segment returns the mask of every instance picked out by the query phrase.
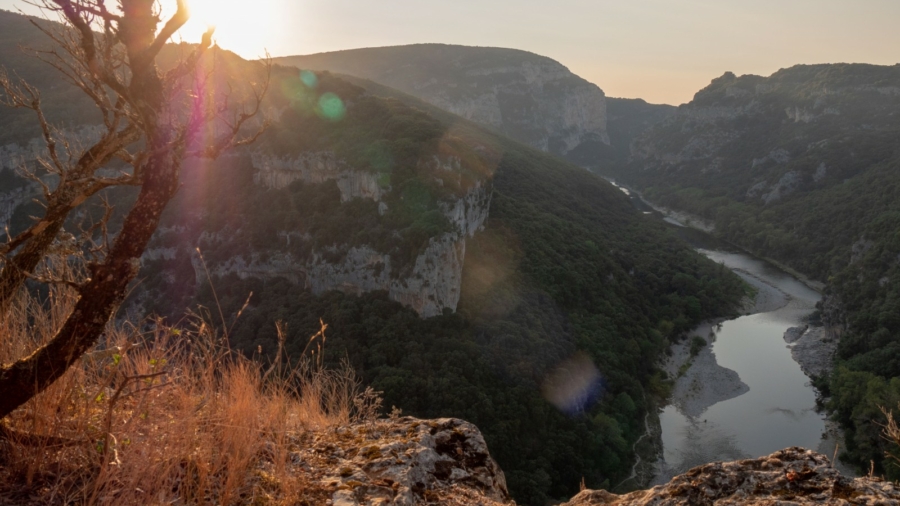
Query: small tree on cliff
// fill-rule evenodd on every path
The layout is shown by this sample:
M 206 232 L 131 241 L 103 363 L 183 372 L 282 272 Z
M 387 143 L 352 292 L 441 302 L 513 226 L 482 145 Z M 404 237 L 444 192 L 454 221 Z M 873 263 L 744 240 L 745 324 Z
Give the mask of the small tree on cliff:
M 211 46 L 212 30 L 207 32 L 198 46 L 163 73 L 156 62 L 167 41 L 186 23 L 190 15 L 185 0 L 178 0 L 176 13 L 163 23 L 156 0 L 72 0 L 41 0 L 36 4 L 45 10 L 59 14 L 67 26 L 59 29 L 44 24 L 35 25 L 51 38 L 57 48 L 37 54 L 61 72 L 61 78 L 78 87 L 93 102 L 103 117 L 103 131 L 99 140 L 81 151 L 66 143 L 42 111 L 39 91 L 26 83 L 0 72 L 0 100 L 10 106 L 34 110 L 46 145 L 46 156 L 38 161 L 39 169 L 30 176 L 43 190 L 45 212 L 29 228 L 0 244 L 0 318 L 4 318 L 28 278 L 45 283 L 63 283 L 75 289 L 78 299 L 66 320 L 49 341 L 18 361 L 0 366 L 0 420 L 50 385 L 96 343 L 140 268 L 140 259 L 159 222 L 163 210 L 177 191 L 182 160 L 188 156 L 216 157 L 226 149 L 254 141 L 266 124 L 247 135 L 242 133 L 259 110 L 269 77 L 253 93 L 255 100 L 248 109 L 228 112 L 227 100 L 200 100 L 211 94 L 204 88 L 210 76 L 198 71 L 201 59 Z M 82 279 L 57 276 L 51 280 L 40 266 L 52 251 L 58 251 L 64 224 L 71 213 L 100 191 L 119 184 L 139 187 L 139 193 L 112 242 L 103 240 L 91 247 L 98 235 L 105 236 L 106 220 L 85 229 L 71 251 L 91 253 Z M 111 162 L 127 166 L 115 176 L 107 169 Z M 210 140 L 209 131 L 219 132 Z

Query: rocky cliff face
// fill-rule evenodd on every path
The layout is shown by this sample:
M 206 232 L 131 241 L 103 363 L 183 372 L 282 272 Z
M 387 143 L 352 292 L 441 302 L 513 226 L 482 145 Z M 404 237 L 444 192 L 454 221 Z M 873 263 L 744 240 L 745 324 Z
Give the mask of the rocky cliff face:
M 218 276 L 234 273 L 243 278 L 253 277 L 264 278 L 284 277 L 294 282 L 303 284 L 317 296 L 333 289 L 357 295 L 373 291 L 386 291 L 391 299 L 412 308 L 425 318 L 441 314 L 444 309 L 455 311 L 460 297 L 466 241 L 482 228 L 489 213 L 491 197 L 490 182 L 476 181 L 466 193 L 459 197 L 440 200 L 437 205 L 451 225 L 451 230 L 430 238 L 424 249 L 415 258 L 411 266 L 399 266 L 390 253 L 368 244 L 349 246 L 337 244 L 313 251 L 307 258 L 288 252 L 257 252 L 246 255 L 236 255 L 214 267 L 211 273 Z M 315 185 L 330 181 L 336 181 L 343 204 L 359 198 L 379 202 L 378 211 L 383 215 L 389 207 L 382 199 L 391 189 L 389 185 L 380 185 L 376 173 L 353 168 L 330 152 L 303 153 L 296 158 L 280 158 L 257 152 L 252 157 L 255 172 L 254 179 L 261 191 L 284 188 L 296 180 Z M 434 156 L 419 163 L 427 169 L 436 171 L 447 177 L 465 169 L 460 158 Z M 285 230 L 279 234 L 286 243 L 308 241 L 310 237 Z M 205 281 L 205 273 L 199 257 L 195 255 L 193 261 L 198 283 Z M 199 238 L 206 243 L 221 243 L 225 237 L 207 235 Z
M 457 115 L 492 127 L 542 150 L 564 155 L 572 151 L 584 142 L 592 140 L 609 144 L 609 138 L 606 129 L 606 109 L 605 96 L 599 88 L 588 83 L 577 83 L 574 76 L 563 66 L 551 61 L 524 62 L 519 65 L 468 70 L 463 75 L 474 82 L 491 81 L 489 85 L 470 84 L 469 93 L 458 93 L 458 87 L 450 88 L 436 81 L 414 84 L 419 97 Z
M 330 152 L 308 153 L 295 158 L 280 158 L 258 152 L 253 154 L 253 162 L 257 172 L 254 177 L 255 182 L 267 188 L 283 188 L 297 180 L 315 184 L 335 180 L 341 193 L 341 201 L 346 202 L 356 198 L 366 198 L 379 201 L 383 193 L 390 189 L 380 187 L 376 175 L 370 172 L 353 169 Z
M 34 168 L 40 158 L 48 156 L 46 145 L 42 138 L 32 138 L 29 142 L 21 144 L 13 143 L 0 146 L 0 174 L 7 175 L 0 184 L 0 231 L 10 225 L 10 218 L 17 207 L 27 203 L 40 195 L 40 188 L 38 184 L 17 176 L 23 168 L 29 169 Z M 104 130 L 100 125 L 80 125 L 82 126 L 61 130 L 56 133 L 59 153 L 60 157 L 70 156 L 65 146 L 72 146 L 76 149 L 97 141 Z M 54 176 L 46 175 L 41 178 L 52 187 L 55 183 Z
M 569 153 L 582 145 L 594 143 L 608 144 L 605 95 L 600 88 L 571 73 L 566 67 L 551 59 L 522 51 L 507 49 L 424 44 L 420 45 L 362 49 L 304 56 L 277 58 L 278 63 L 316 70 L 328 70 L 366 78 L 396 88 L 463 117 L 491 127 L 511 137 L 543 150 L 562 155 Z

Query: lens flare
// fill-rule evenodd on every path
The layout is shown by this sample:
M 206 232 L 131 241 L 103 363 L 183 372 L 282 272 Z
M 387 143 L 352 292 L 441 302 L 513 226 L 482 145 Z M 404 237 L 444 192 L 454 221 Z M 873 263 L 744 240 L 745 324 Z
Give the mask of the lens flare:
M 571 415 L 583 412 L 597 400 L 602 392 L 602 376 L 590 358 L 582 353 L 577 353 L 557 366 L 546 378 L 542 387 L 544 397 L 562 412 Z
M 309 70 L 302 70 L 300 73 L 300 79 L 307 87 L 311 89 L 316 89 L 318 82 L 318 78 L 315 73 Z
M 346 115 L 346 109 L 344 103 L 335 93 L 327 92 L 320 97 L 318 101 L 318 109 L 317 111 L 322 118 L 334 121 L 339 121 Z

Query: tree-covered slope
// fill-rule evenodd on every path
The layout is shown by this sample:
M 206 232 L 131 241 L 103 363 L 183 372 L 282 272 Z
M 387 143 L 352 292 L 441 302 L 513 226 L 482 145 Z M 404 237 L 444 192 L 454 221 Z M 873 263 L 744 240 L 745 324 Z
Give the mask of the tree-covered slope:
M 473 421 L 484 431 L 494 454 L 506 472 L 514 495 L 527 505 L 570 494 L 583 475 L 589 483 L 612 486 L 628 473 L 632 444 L 644 431 L 643 417 L 667 387 L 654 365 L 670 341 L 702 319 L 732 311 L 744 288 L 727 270 L 696 255 L 660 225 L 636 212 L 622 193 L 585 170 L 481 130 L 459 119 L 449 119 L 434 133 L 443 139 L 449 136 L 473 143 L 477 152 L 490 153 L 494 164 L 487 167 L 493 192 L 485 229 L 466 242 L 458 311 L 423 320 L 381 292 L 354 295 L 332 291 L 316 298 L 301 284 L 286 279 L 245 276 L 234 272 L 212 279 L 227 314 L 237 312 L 250 292 L 255 295 L 233 331 L 233 343 L 247 352 L 273 353 L 276 348 L 275 319 L 287 321 L 291 337 L 288 349 L 296 357 L 322 318 L 330 325 L 325 355 L 334 361 L 347 356 L 368 383 L 385 392 L 386 403 L 421 416 L 460 416 Z M 197 215 L 227 214 L 243 224 L 234 228 L 258 233 L 262 254 L 274 255 L 288 245 L 279 239 L 295 223 L 322 218 L 325 229 L 310 231 L 313 240 L 345 242 L 349 229 L 369 233 L 378 219 L 358 201 L 340 204 L 334 188 L 293 184 L 281 189 L 263 191 L 251 184 L 247 172 L 243 179 L 229 176 L 217 182 L 209 197 L 219 212 L 198 211 Z M 582 393 L 572 392 L 564 412 L 547 401 L 552 372 L 579 364 L 582 356 L 597 369 Z M 349 100 L 344 132 L 355 133 L 355 108 L 372 97 Z M 297 135 L 282 123 L 263 142 L 263 147 L 284 135 Z M 195 300 L 214 303 L 206 282 L 200 282 Z M 239 195 L 246 195 L 254 209 L 243 209 Z M 308 134 L 319 129 L 308 124 L 301 128 Z
M 368 384 L 384 392 L 385 404 L 417 416 L 463 416 L 481 427 L 520 504 L 538 504 L 572 495 L 581 480 L 594 487 L 615 485 L 629 473 L 633 444 L 645 430 L 643 419 L 668 386 L 655 364 L 672 340 L 703 318 L 733 313 L 745 287 L 732 273 L 695 253 L 662 226 L 636 211 L 622 193 L 589 172 L 414 100 L 372 85 L 371 90 L 326 73 L 302 73 L 293 67 L 274 67 L 265 109 L 275 122 L 254 146 L 211 162 L 187 161 L 180 190 L 143 260 L 141 280 L 124 310 L 153 311 L 175 318 L 198 303 L 210 308 L 216 322 L 221 308 L 233 347 L 245 353 L 272 358 L 277 348 L 275 321 L 287 323 L 287 351 L 296 361 L 323 319 L 329 326 L 324 345 L 326 362 L 348 360 Z M 259 78 L 262 66 L 222 51 L 205 63 L 212 72 L 208 82 L 223 86 Z M 22 182 L 5 170 L 0 193 L 22 190 Z M 28 223 L 28 203 L 14 208 L 12 226 Z M 125 190 L 107 195 L 113 204 L 131 198 Z M 14 69 L 28 79 L 28 63 Z
M 900 230 L 900 86 L 900 66 L 841 64 L 798 66 L 778 71 L 770 77 L 725 75 L 713 81 L 672 117 L 652 128 L 634 144 L 632 163 L 609 168 L 616 176 L 643 190 L 651 201 L 702 216 L 715 224 L 716 234 L 786 264 L 826 284 L 825 317 L 841 335 L 836 372 L 830 382 L 835 413 L 849 431 L 847 455 L 865 467 L 871 459 L 882 465 L 885 445 L 874 422 L 881 416 L 877 406 L 896 407 L 900 394 L 900 371 L 896 359 L 900 344 L 900 325 L 897 320 L 900 277 L 896 237 Z

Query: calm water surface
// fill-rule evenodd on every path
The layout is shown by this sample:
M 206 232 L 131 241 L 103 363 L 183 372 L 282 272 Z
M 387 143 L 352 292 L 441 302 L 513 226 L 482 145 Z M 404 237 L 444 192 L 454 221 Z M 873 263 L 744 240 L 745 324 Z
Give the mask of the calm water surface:
M 714 461 L 757 457 L 791 446 L 800 446 L 816 449 L 820 442 L 825 428 L 823 415 L 815 411 L 815 393 L 808 380 L 792 357 L 783 338 L 784 332 L 790 327 L 801 325 L 801 318 L 813 311 L 820 295 L 791 276 L 758 259 L 742 253 L 708 249 L 699 249 L 706 256 L 731 268 L 748 272 L 785 292 L 791 298 L 786 306 L 773 312 L 752 315 L 725 322 L 717 330 L 712 349 L 720 366 L 734 370 L 749 388 L 747 393 L 714 405 L 695 418 L 684 416 L 673 406 L 666 407 L 660 416 L 664 451 L 655 483 L 662 483 L 694 466 Z
M 724 322 L 714 330 L 715 338 L 711 346 L 719 365 L 735 371 L 749 388 L 747 392 L 737 397 L 714 404 L 696 417 L 685 416 L 674 406 L 666 406 L 660 415 L 662 433 L 663 453 L 656 465 L 656 476 L 652 484 L 661 484 L 697 465 L 717 461 L 759 457 L 793 445 L 814 449 L 819 448 L 825 429 L 825 415 L 815 411 L 816 400 L 815 391 L 797 363 L 793 359 L 783 337 L 788 328 L 803 325 L 802 318 L 812 313 L 821 295 L 789 274 L 704 232 L 685 227 L 677 221 L 659 214 L 635 192 L 616 184 L 631 198 L 634 205 L 645 214 L 653 214 L 676 226 L 679 235 L 707 257 L 732 269 L 749 274 L 779 289 L 788 296 L 787 305 L 774 311 L 747 316 Z

